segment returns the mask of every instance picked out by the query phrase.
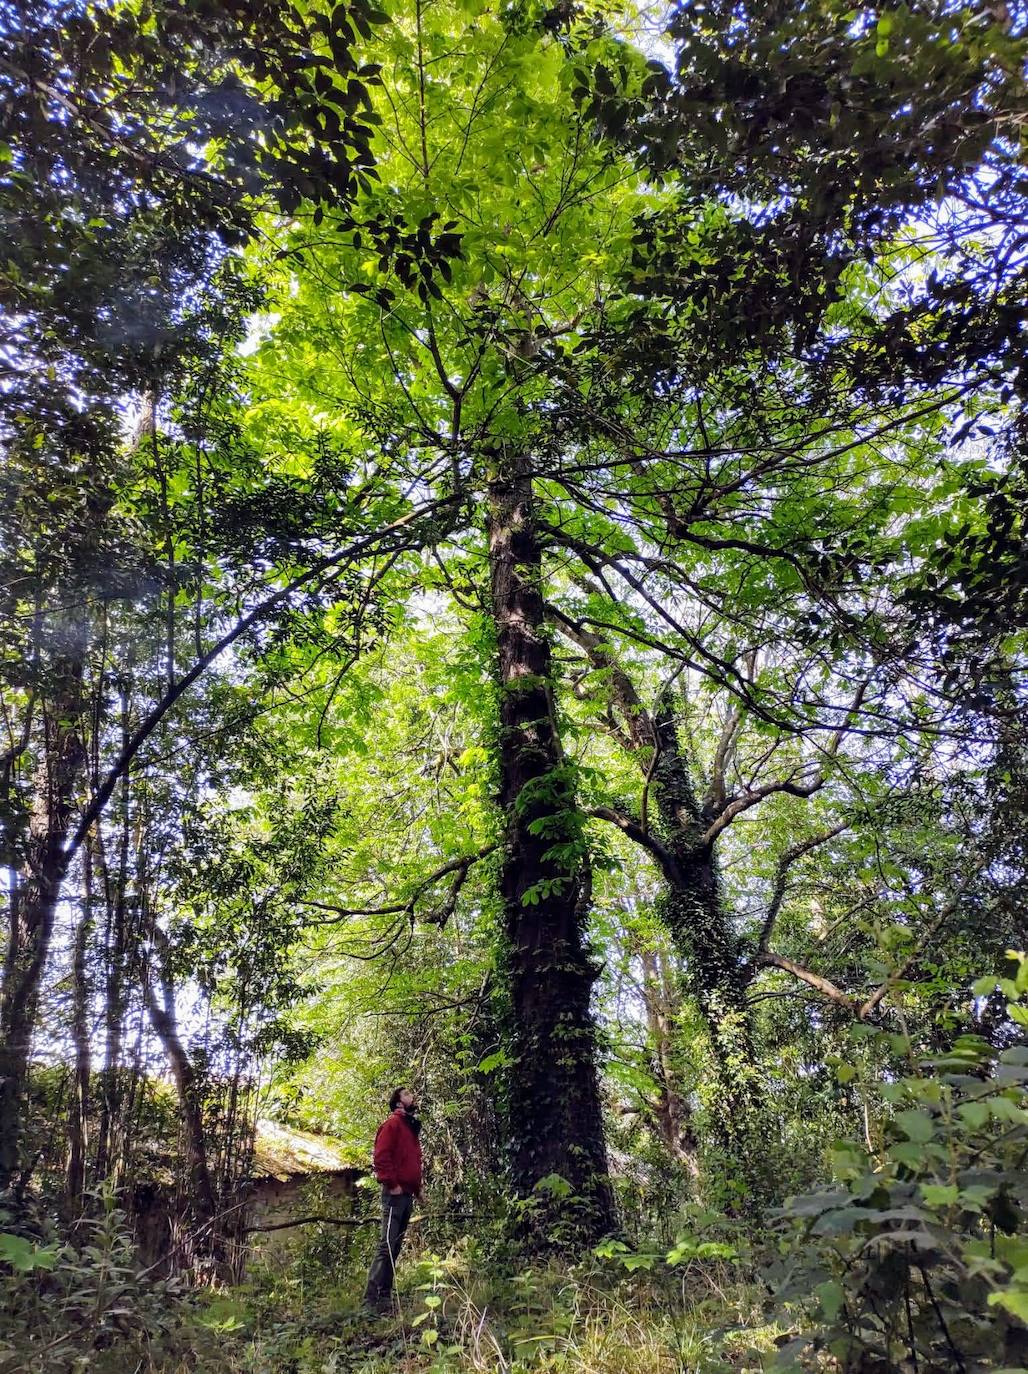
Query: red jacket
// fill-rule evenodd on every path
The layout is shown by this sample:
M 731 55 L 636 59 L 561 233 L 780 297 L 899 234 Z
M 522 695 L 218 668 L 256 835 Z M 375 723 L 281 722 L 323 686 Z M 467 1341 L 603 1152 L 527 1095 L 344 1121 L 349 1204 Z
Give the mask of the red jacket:
M 416 1194 L 420 1192 L 422 1181 L 422 1154 L 419 1140 L 402 1109 L 397 1109 L 381 1125 L 375 1138 L 373 1159 L 375 1176 L 383 1187 L 389 1189 L 399 1186 L 405 1193 Z

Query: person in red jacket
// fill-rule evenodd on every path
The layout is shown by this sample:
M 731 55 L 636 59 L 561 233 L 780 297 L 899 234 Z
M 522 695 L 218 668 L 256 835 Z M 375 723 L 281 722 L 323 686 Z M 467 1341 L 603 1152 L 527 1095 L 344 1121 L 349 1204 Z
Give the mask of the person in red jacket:
M 390 1114 L 378 1129 L 374 1145 L 374 1173 L 382 1189 L 382 1227 L 380 1240 L 369 1274 L 363 1301 L 366 1306 L 376 1310 L 386 1310 L 390 1305 L 396 1263 L 413 1208 L 414 1199 L 420 1196 L 422 1181 L 422 1155 L 419 1137 L 422 1125 L 416 1115 L 417 1106 L 413 1094 L 405 1088 L 394 1090 L 389 1100 Z

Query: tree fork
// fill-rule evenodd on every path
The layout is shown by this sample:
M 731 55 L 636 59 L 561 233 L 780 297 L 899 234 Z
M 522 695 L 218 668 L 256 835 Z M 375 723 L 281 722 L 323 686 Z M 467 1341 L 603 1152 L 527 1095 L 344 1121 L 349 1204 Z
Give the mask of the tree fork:
M 664 877 L 665 887 L 658 900 L 657 913 L 687 967 L 689 987 L 707 1026 L 713 1072 L 713 1098 L 710 1107 L 711 1133 L 717 1147 L 732 1160 L 748 1194 L 744 1206 L 761 1200 L 767 1191 L 767 1179 L 759 1164 L 765 1152 L 754 1149 L 763 1101 L 762 1083 L 756 1067 L 751 1014 L 746 995 L 751 976 L 742 946 L 725 909 L 714 846 L 716 838 L 708 835 L 709 819 L 697 797 L 680 739 L 669 688 L 664 689 L 652 716 L 613 652 L 599 637 L 555 607 L 548 610 L 569 639 L 583 649 L 590 661 L 607 674 L 609 692 L 623 725 L 615 732 L 621 744 L 635 759 L 645 779 L 639 819 L 602 807 L 590 813 L 614 824 L 652 855 Z M 649 824 L 646 802 L 652 791 L 658 832 Z

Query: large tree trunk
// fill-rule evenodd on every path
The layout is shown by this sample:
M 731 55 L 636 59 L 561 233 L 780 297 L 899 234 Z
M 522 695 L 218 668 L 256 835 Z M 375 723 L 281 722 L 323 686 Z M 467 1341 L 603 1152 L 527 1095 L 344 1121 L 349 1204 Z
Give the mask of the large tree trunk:
M 565 615 L 556 615 L 563 630 L 606 675 L 606 686 L 621 723 L 615 732 L 646 778 L 640 816 L 626 826 L 628 834 L 657 857 L 665 884 L 655 908 L 685 965 L 688 990 L 698 1004 L 709 1034 L 711 1072 L 705 1103 L 709 1141 L 732 1162 L 723 1175 L 738 1181 L 740 1196 L 725 1198 L 728 1205 L 748 1209 L 759 1205 L 770 1192 L 762 1142 L 764 1089 L 757 1066 L 746 990 L 750 976 L 746 955 L 723 896 L 713 842 L 703 839 L 711 821 L 697 799 L 688 760 L 680 742 L 670 690 L 664 692 L 652 717 L 631 679 L 601 638 Z M 654 827 L 648 814 L 651 791 L 655 805 Z
M 500 881 L 506 940 L 512 1070 L 508 1077 L 507 1103 L 513 1183 L 520 1196 L 530 1197 L 540 1180 L 559 1174 L 580 1201 L 568 1207 L 545 1190 L 534 1195 L 549 1204 L 549 1218 L 574 1213 L 577 1239 L 605 1234 L 613 1223 L 598 1083 L 596 1034 L 589 1001 L 597 971 L 588 951 L 585 932 L 589 893 L 581 814 L 577 809 L 573 782 L 561 751 L 551 691 L 551 651 L 544 620 L 541 550 L 534 521 L 531 478 L 524 460 L 505 460 L 490 483 L 488 529 L 492 600 L 498 662 L 500 801 L 507 827 Z
M 53 671 L 54 690 L 43 716 L 41 755 L 36 777 L 35 800 L 29 823 L 24 865 L 10 900 L 10 922 L 0 998 L 0 1190 L 14 1182 L 21 1166 L 25 1090 L 32 1039 L 37 1017 L 40 988 L 51 941 L 57 905 L 68 865 L 65 851 L 76 794 L 86 759 L 78 728 L 81 705 L 82 657 L 66 656 L 56 662 Z

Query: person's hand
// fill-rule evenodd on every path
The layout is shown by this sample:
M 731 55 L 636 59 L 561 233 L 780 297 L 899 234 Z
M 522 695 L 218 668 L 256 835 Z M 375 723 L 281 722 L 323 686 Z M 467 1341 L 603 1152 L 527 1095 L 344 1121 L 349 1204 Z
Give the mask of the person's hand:
M 395 1186 L 389 1190 L 391 1195 L 401 1195 L 403 1190 L 400 1186 Z

